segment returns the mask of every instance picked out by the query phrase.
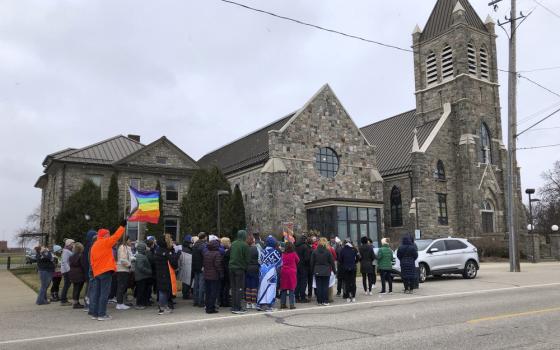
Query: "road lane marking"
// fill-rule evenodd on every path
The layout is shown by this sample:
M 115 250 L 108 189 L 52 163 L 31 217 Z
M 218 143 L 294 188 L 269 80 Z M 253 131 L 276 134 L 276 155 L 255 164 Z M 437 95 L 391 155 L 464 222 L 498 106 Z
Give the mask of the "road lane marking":
M 98 330 L 78 332 L 31 338 L 16 339 L 4 341 L 0 341 L 0 345 L 4 345 L 33 342 L 92 335 L 111 333 L 118 333 L 133 330 L 152 329 L 158 327 L 164 327 L 211 322 L 253 317 L 264 317 L 265 313 L 248 313 L 241 315 L 232 315 L 228 316 L 169 322 L 148 324 L 135 326 L 116 328 Z M 328 306 L 319 306 L 301 309 L 276 311 L 272 315 L 287 313 L 304 313 L 308 311 L 327 310 L 338 308 L 342 308 L 355 307 L 361 305 L 386 304 L 405 301 L 403 302 L 462 296 L 487 294 L 499 292 L 548 287 L 560 286 L 560 283 L 553 283 L 523 286 L 519 287 L 510 287 L 484 290 L 460 292 L 420 296 L 396 298 L 383 300 L 377 300 L 364 302 L 339 304 Z M 114 320 L 107 323 L 118 322 L 118 320 Z
M 500 315 L 481 318 L 468 321 L 466 323 L 472 324 L 476 324 L 484 322 L 491 321 L 506 319 L 520 317 L 536 315 L 541 314 L 550 313 L 560 311 L 560 306 L 555 308 L 550 308 L 546 309 L 529 311 L 525 312 L 506 314 Z

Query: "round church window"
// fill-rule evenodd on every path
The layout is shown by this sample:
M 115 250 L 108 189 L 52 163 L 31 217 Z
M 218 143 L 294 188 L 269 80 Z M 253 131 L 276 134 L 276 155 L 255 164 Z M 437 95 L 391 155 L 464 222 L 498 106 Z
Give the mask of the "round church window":
M 322 176 L 329 178 L 335 177 L 338 171 L 339 167 L 339 160 L 338 156 L 334 150 L 330 148 L 326 148 L 319 149 L 316 155 L 316 162 L 317 168 Z

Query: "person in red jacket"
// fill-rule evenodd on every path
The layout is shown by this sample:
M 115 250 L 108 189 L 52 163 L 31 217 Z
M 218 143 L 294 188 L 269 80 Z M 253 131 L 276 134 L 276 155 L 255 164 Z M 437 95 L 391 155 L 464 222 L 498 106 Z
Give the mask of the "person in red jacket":
M 99 229 L 96 242 L 93 245 L 90 252 L 90 262 L 94 279 L 91 292 L 91 298 L 89 312 L 90 317 L 99 321 L 111 320 L 110 316 L 106 314 L 106 309 L 111 283 L 112 276 L 116 269 L 116 263 L 113 254 L 113 247 L 125 233 L 126 221 L 125 219 L 115 233 L 111 236 L 109 230 L 105 229 Z

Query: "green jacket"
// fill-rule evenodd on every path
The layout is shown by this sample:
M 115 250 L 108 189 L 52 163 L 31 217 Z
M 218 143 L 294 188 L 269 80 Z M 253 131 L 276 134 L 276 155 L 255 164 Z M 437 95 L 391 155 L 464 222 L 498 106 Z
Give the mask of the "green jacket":
M 232 244 L 230 250 L 229 270 L 242 270 L 246 271 L 250 260 L 250 253 L 248 244 L 246 243 L 246 239 L 247 235 L 246 231 L 242 230 L 238 232 L 237 238 Z
M 393 252 L 387 243 L 379 249 L 377 257 L 378 261 L 378 269 L 381 270 L 392 270 Z

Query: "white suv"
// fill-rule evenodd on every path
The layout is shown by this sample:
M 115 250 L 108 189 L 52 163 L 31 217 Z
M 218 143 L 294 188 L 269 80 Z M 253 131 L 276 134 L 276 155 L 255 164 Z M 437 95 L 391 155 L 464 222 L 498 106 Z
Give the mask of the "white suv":
M 414 241 L 418 249 L 418 258 L 416 261 L 420 274 L 420 283 L 424 282 L 428 276 L 440 276 L 444 274 L 460 274 L 466 279 L 475 279 L 480 265 L 477 248 L 465 239 L 448 237 L 450 238 L 418 240 Z M 392 268 L 400 274 L 400 262 L 396 256 L 395 251 L 395 263 Z

